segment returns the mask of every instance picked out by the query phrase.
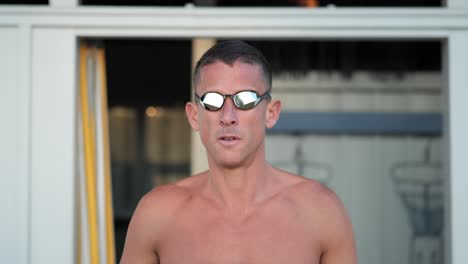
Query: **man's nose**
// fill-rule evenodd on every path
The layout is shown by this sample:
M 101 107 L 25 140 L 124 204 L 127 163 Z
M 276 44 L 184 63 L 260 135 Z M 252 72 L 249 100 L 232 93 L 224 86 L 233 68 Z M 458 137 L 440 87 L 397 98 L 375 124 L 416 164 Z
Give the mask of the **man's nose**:
M 229 98 L 226 98 L 223 106 L 221 110 L 220 124 L 223 126 L 232 126 L 238 124 L 237 109 L 234 104 L 232 98 L 227 97 Z

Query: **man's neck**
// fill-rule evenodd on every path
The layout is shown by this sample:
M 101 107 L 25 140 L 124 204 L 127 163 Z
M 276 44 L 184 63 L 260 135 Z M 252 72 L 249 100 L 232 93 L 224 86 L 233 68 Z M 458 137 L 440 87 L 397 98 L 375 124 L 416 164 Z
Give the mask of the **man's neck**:
M 246 215 L 253 209 L 255 204 L 267 195 L 269 187 L 270 179 L 269 175 L 272 167 L 264 160 L 258 162 L 254 162 L 248 166 L 236 168 L 226 168 L 213 165 L 215 164 L 210 164 L 209 176 L 207 181 L 206 190 L 217 200 L 221 202 L 227 213 L 232 213 L 239 216 Z

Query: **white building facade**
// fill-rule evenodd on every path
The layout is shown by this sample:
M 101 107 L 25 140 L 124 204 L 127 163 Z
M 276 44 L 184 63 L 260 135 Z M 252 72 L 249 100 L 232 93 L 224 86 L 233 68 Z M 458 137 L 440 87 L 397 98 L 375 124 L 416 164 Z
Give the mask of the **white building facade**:
M 78 68 L 78 42 L 81 38 L 98 37 L 186 38 L 303 39 L 396 39 L 439 40 L 443 43 L 444 109 L 444 168 L 449 178 L 445 186 L 445 209 L 445 263 L 463 264 L 468 261 L 466 246 L 468 242 L 468 192 L 464 190 L 468 185 L 468 103 L 468 2 L 461 0 L 449 1 L 444 8 L 411 8 L 308 9 L 294 8 L 257 9 L 239 8 L 232 9 L 187 7 L 183 8 L 153 8 L 81 7 L 74 1 L 61 1 L 55 0 L 47 7 L 0 6 L 0 178 L 0 206 L 1 210 L 0 231 L 0 262 L 25 264 L 46 263 L 75 263 L 75 244 L 76 206 L 75 195 L 77 92 Z M 205 162 L 192 157 L 192 165 Z

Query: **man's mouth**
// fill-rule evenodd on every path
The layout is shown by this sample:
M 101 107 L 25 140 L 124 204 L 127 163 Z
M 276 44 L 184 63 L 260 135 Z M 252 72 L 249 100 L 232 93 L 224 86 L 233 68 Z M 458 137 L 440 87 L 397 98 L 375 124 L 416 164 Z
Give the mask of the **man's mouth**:
M 218 138 L 220 140 L 229 142 L 232 141 L 238 140 L 241 138 L 234 136 L 222 136 Z

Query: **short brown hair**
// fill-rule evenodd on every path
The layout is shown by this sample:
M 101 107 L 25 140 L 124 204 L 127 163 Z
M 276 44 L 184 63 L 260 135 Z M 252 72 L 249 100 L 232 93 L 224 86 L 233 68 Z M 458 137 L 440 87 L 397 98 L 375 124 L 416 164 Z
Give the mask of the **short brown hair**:
M 238 60 L 244 63 L 251 64 L 255 64 L 261 67 L 267 87 L 267 91 L 271 91 L 272 85 L 272 74 L 269 63 L 260 51 L 254 47 L 240 40 L 227 40 L 225 41 L 221 41 L 216 44 L 207 51 L 204 54 L 196 64 L 194 71 L 193 82 L 195 89 L 200 77 L 200 72 L 203 67 L 218 61 L 220 61 L 231 66 Z

